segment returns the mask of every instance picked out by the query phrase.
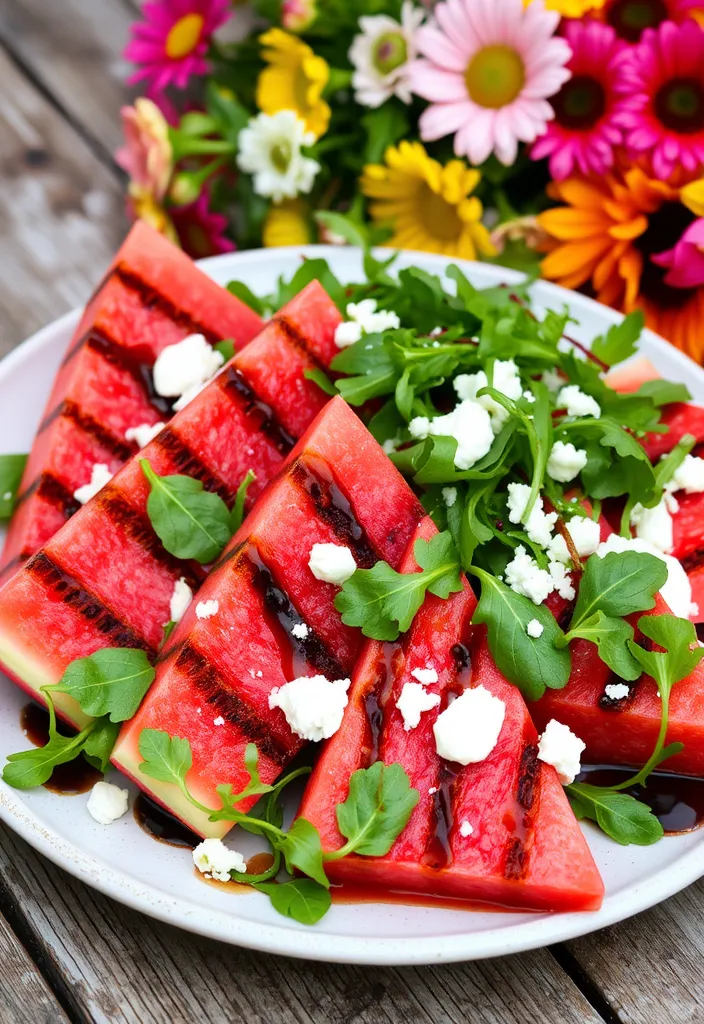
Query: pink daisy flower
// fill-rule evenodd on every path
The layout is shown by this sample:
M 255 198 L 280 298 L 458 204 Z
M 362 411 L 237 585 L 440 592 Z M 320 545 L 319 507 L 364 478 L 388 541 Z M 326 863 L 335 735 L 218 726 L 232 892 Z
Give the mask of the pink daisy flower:
M 594 10 L 593 14 L 613 27 L 620 38 L 630 43 L 638 43 L 644 30 L 650 28 L 655 28 L 665 21 L 680 23 L 688 18 L 704 13 L 704 0 L 606 0 L 602 7 Z
M 664 278 L 666 284 L 676 288 L 696 288 L 704 284 L 704 219 L 698 218 L 684 232 L 680 240 L 672 249 L 652 257 L 653 262 L 669 271 Z
M 526 8 L 521 0 L 443 0 L 433 10 L 434 22 L 420 28 L 416 40 L 421 57 L 411 65 L 412 90 L 432 104 L 420 117 L 421 138 L 431 141 L 454 133 L 454 152 L 459 156 L 465 156 L 474 164 L 481 164 L 492 152 L 507 166 L 515 161 L 519 141 L 533 143 L 555 114 L 546 98 L 555 94 L 571 75 L 566 65 L 572 55 L 567 41 L 554 35 L 560 20 L 559 13 L 545 10 L 542 0 L 535 0 Z
M 233 251 L 237 247 L 225 234 L 228 224 L 227 217 L 209 209 L 210 197 L 208 189 L 203 190 L 196 202 L 183 207 L 172 207 L 169 212 L 181 246 L 192 258 L 197 259 Z
M 623 106 L 620 55 L 627 45 L 618 39 L 613 28 L 594 20 L 567 21 L 564 33 L 573 54 L 568 66 L 572 76 L 550 101 L 556 116 L 532 148 L 531 157 L 536 160 L 548 157 L 551 176 L 559 181 L 578 171 L 585 175 L 605 173 L 614 163 L 613 148 L 622 142 L 622 134 L 616 123 L 617 114 Z
M 618 114 L 618 123 L 624 130 L 624 141 L 632 156 L 649 155 L 655 176 L 663 180 L 668 179 L 676 167 L 691 173 L 697 171 L 704 160 L 704 31 L 696 22 L 689 20 L 679 25 L 666 21 L 655 30 L 649 29 L 644 32 L 641 41 L 624 57 L 624 70 L 629 93 L 624 110 Z
M 144 21 L 134 24 L 131 30 L 132 38 L 125 50 L 125 59 L 141 67 L 130 79 L 130 84 L 146 80 L 150 96 L 161 92 L 169 85 L 184 90 L 191 77 L 207 74 L 209 66 L 205 58 L 212 34 L 231 17 L 231 0 L 153 0 L 143 5 Z

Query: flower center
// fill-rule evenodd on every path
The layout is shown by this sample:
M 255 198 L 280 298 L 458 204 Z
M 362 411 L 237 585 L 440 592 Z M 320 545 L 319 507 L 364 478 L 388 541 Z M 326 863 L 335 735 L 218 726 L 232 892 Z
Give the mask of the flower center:
M 520 55 L 511 47 L 499 44 L 483 48 L 475 54 L 465 72 L 465 81 L 471 99 L 480 106 L 496 109 L 510 104 L 520 93 L 525 81 L 525 68 Z
M 165 48 L 166 54 L 172 60 L 182 59 L 194 51 L 200 42 L 205 18 L 199 13 L 190 13 L 178 20 L 172 27 L 167 36 Z
M 682 134 L 698 132 L 704 128 L 704 88 L 698 80 L 686 78 L 674 78 L 668 82 L 657 92 L 654 102 L 655 113 L 665 127 Z
M 573 130 L 586 130 L 594 126 L 604 114 L 606 107 L 606 95 L 601 83 L 587 76 L 576 76 L 563 86 L 559 93 L 551 101 L 555 111 L 558 123 Z
M 381 35 L 375 42 L 372 52 L 372 60 L 375 68 L 381 75 L 387 75 L 407 62 L 408 56 L 406 40 L 400 32 L 390 32 Z
M 668 18 L 668 10 L 664 0 L 616 0 L 607 11 L 606 20 L 613 27 L 620 38 L 633 43 L 638 42 L 644 29 L 656 27 Z
M 418 194 L 418 210 L 421 222 L 429 236 L 443 242 L 452 242 L 458 239 L 462 231 L 462 223 L 457 213 L 456 207 L 437 194 L 425 184 Z
M 271 161 L 274 166 L 281 174 L 285 174 L 288 170 L 292 156 L 292 149 L 291 144 L 288 140 L 284 140 L 273 145 L 270 151 L 270 155 Z

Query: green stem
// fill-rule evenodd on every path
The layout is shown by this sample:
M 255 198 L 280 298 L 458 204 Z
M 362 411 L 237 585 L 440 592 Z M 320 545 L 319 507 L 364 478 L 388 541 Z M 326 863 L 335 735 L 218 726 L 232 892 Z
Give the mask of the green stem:
M 235 145 L 225 140 L 217 140 L 205 138 L 197 138 L 190 137 L 179 139 L 174 147 L 174 163 L 188 156 L 213 155 L 233 155 L 236 149 Z
M 652 771 L 656 768 L 659 762 L 659 756 L 664 748 L 668 726 L 669 714 L 669 693 L 660 687 L 662 707 L 660 728 L 654 750 L 645 765 L 633 776 L 621 783 L 612 787 L 616 790 L 622 790 L 639 784 L 643 784 Z

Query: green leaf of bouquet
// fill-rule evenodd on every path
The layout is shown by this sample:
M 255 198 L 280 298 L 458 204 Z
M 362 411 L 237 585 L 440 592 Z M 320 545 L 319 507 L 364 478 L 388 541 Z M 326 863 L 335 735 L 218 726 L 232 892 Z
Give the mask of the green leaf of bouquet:
M 211 562 L 217 558 L 231 538 L 230 513 L 224 501 L 219 495 L 205 491 L 202 482 L 191 477 L 182 475 L 158 476 L 147 460 L 141 459 L 140 464 L 150 487 L 147 510 L 152 525 L 167 551 L 183 561 L 193 559 L 204 564 Z
M 123 722 L 133 717 L 153 680 L 156 673 L 144 651 L 125 648 L 104 648 L 87 657 L 78 659 L 69 664 L 60 681 L 53 689 L 68 694 L 76 700 L 85 713 L 97 718 L 107 715 L 113 723 Z

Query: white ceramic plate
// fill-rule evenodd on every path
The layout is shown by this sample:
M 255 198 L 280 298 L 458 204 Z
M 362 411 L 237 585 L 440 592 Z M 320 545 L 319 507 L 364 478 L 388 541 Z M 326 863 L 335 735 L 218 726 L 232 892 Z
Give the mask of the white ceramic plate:
M 569 939 L 626 918 L 674 894 L 704 873 L 704 830 L 666 839 L 650 848 L 620 847 L 588 824 L 584 828 L 606 885 L 606 898 L 599 913 L 561 915 L 469 912 L 398 905 L 335 905 L 325 919 L 315 927 L 303 927 L 278 915 L 258 893 L 228 894 L 195 878 L 189 851 L 164 846 L 147 836 L 129 815 L 106 828 L 96 824 L 86 811 L 86 796 L 59 797 L 42 788 L 22 794 L 0 783 L 0 817 L 40 852 L 88 884 L 135 909 L 209 937 L 274 953 L 325 960 L 371 964 L 429 964 L 508 954 Z M 72 312 L 35 335 L 0 364 L 0 452 L 29 450 L 54 375 L 79 316 Z M 203 262 L 203 269 L 221 284 L 235 278 L 246 282 L 257 294 L 271 291 L 279 275 L 291 276 L 303 255 L 326 257 L 342 281 L 362 280 L 360 253 L 354 249 L 316 246 L 232 254 Z M 579 323 L 572 333 L 586 342 L 618 320 L 620 316 L 588 299 L 541 282 L 533 289 L 536 303 L 558 309 L 566 304 Z M 652 333 L 645 332 L 641 350 L 671 379 L 686 382 L 697 401 L 704 402 L 704 371 Z M 27 747 L 19 725 L 19 713 L 27 698 L 0 673 L 0 763 L 8 753 Z M 482 264 L 465 264 L 465 272 L 478 287 L 517 280 L 521 275 Z M 414 265 L 438 274 L 450 261 L 438 256 L 408 252 L 400 257 L 397 266 Z M 238 847 L 254 852 L 252 837 L 238 838 Z

